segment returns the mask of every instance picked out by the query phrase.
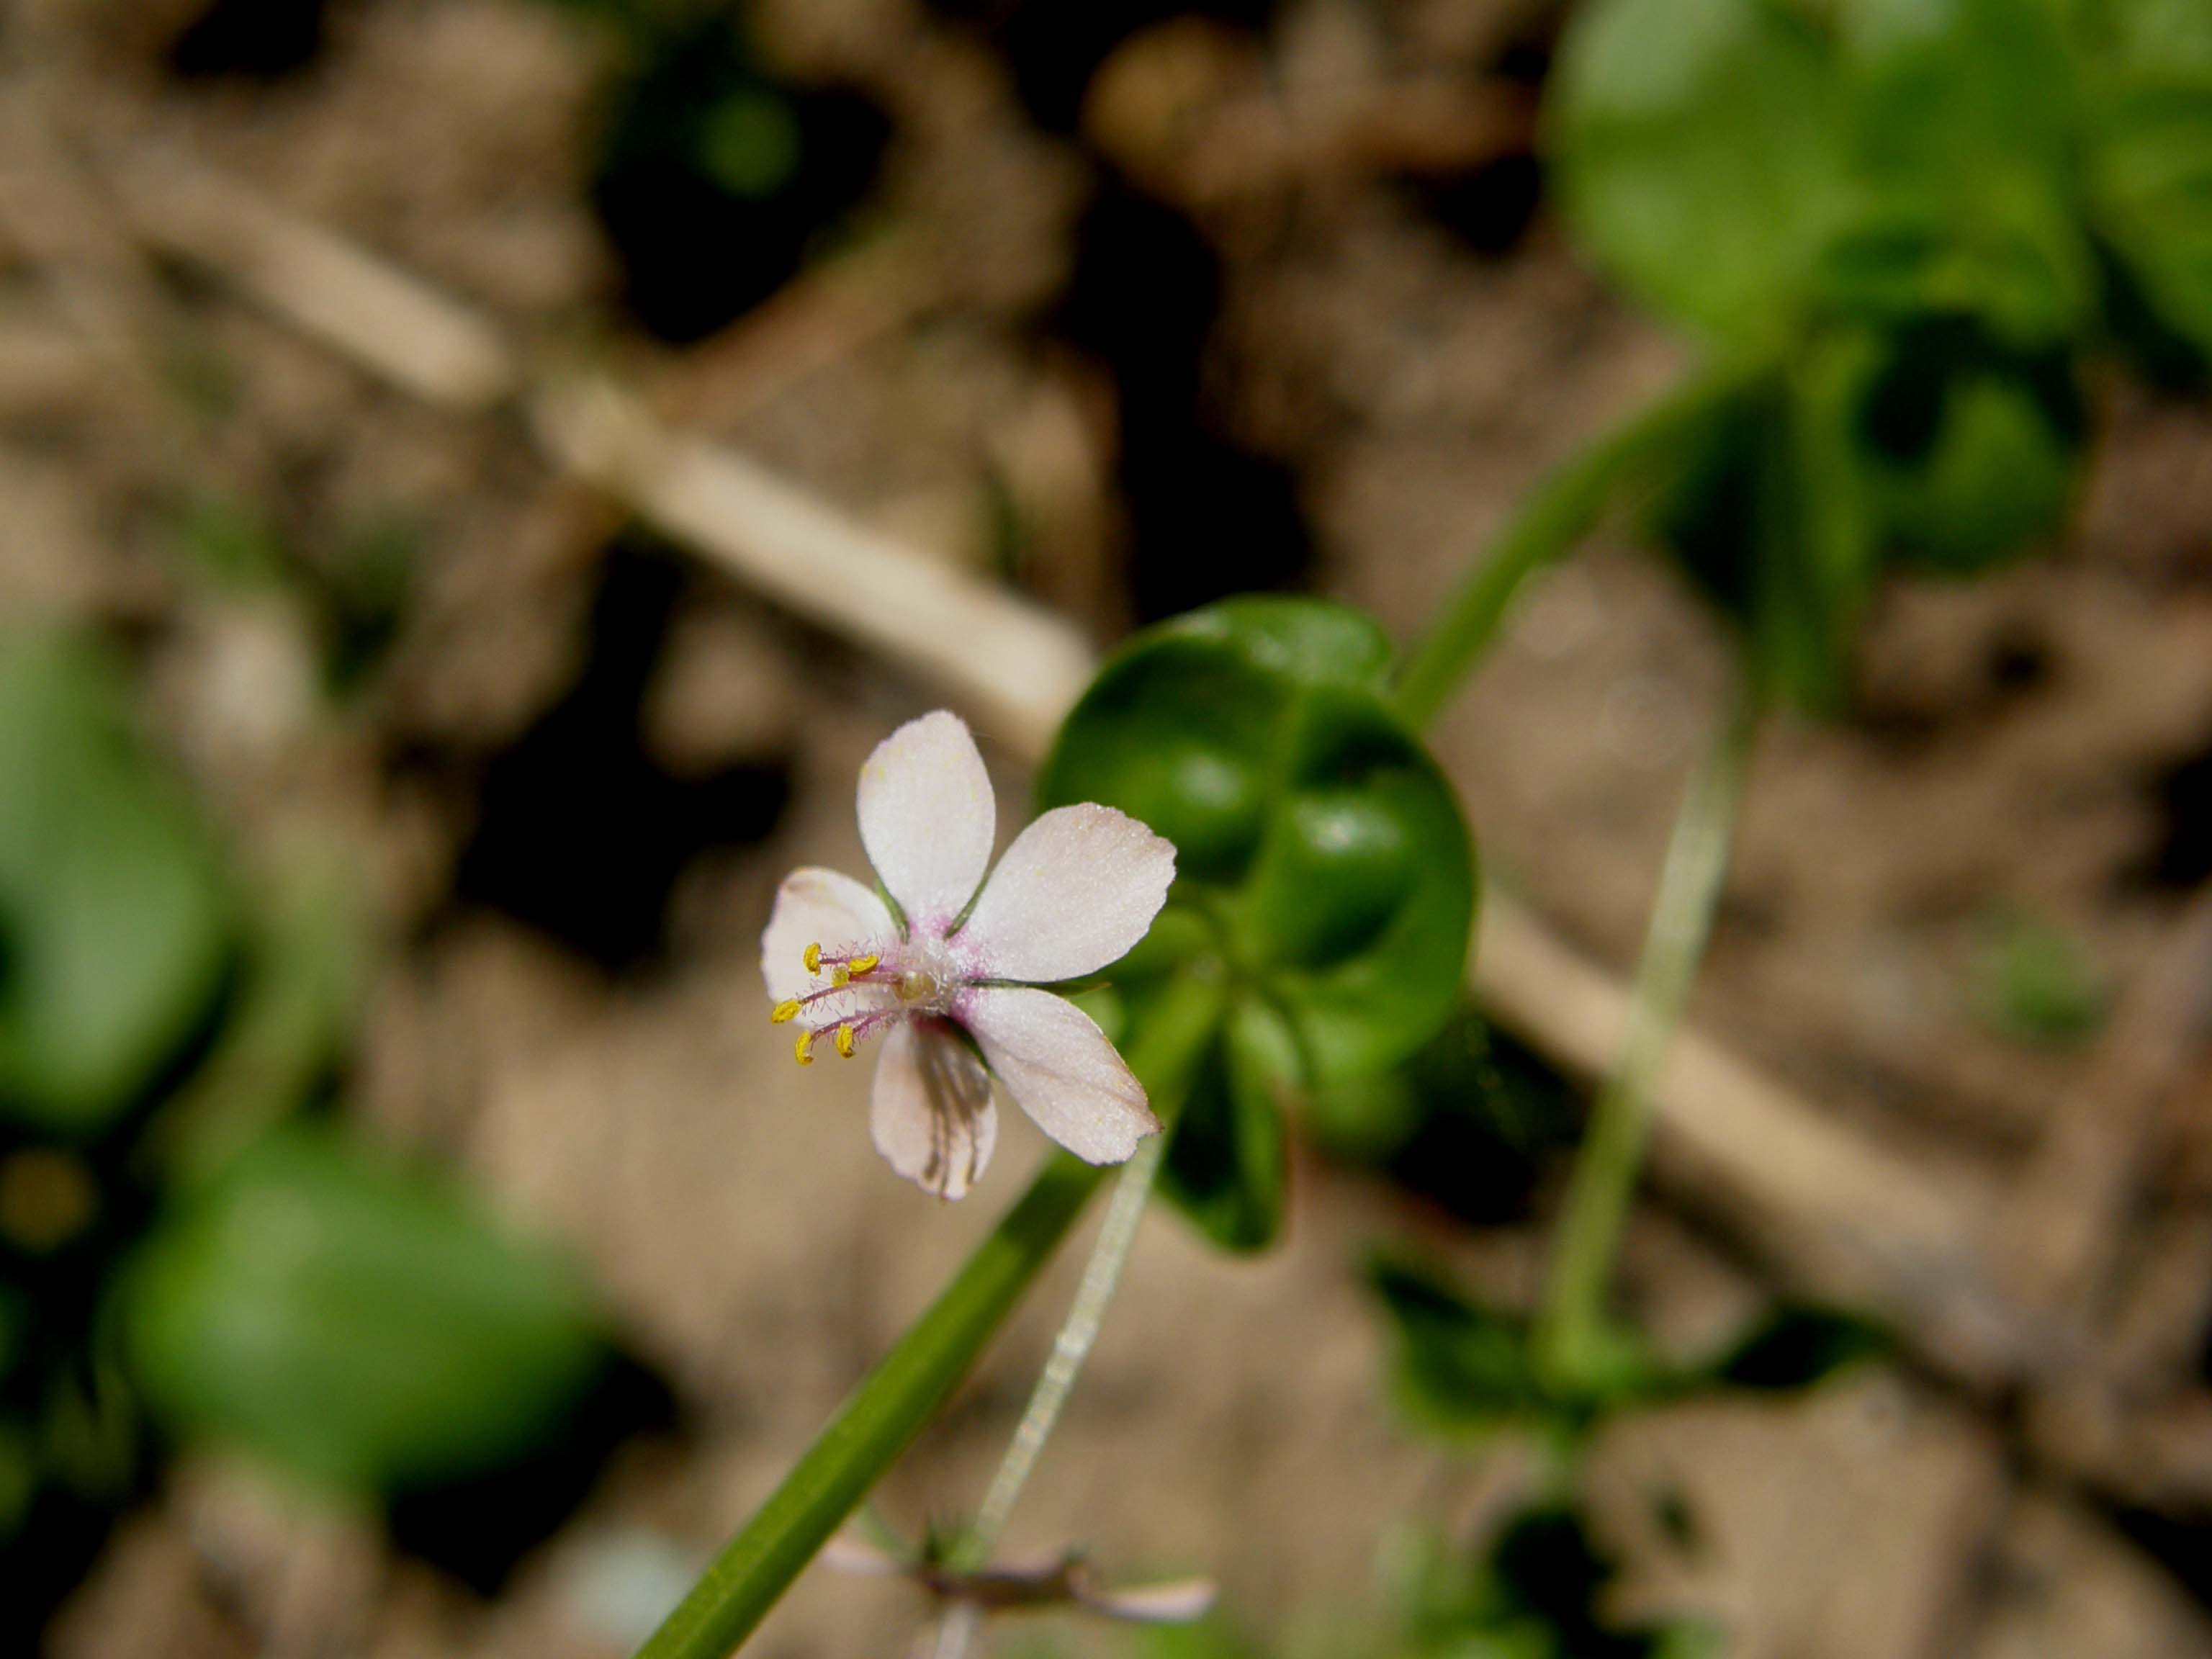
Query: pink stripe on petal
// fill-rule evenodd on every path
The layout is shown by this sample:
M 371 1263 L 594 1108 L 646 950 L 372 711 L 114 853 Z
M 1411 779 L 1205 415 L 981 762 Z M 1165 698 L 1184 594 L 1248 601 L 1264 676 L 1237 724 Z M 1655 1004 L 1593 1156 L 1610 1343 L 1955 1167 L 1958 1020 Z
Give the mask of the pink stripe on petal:
M 871 1125 L 874 1145 L 897 1172 L 940 1198 L 962 1198 L 987 1168 L 995 1145 L 996 1117 L 988 1076 L 975 1057 L 953 1035 L 923 1024 L 902 1022 L 885 1036 L 872 1087 Z

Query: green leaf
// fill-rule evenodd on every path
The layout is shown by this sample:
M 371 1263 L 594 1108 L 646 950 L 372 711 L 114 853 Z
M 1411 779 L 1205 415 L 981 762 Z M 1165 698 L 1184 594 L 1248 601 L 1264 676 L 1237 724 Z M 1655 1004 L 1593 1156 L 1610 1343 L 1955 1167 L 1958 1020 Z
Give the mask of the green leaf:
M 1853 209 L 1822 258 L 1821 289 L 1827 304 L 1907 323 L 1929 315 L 1973 315 L 2015 346 L 2050 345 L 2070 341 L 2094 309 L 2098 271 L 2075 204 L 2079 104 L 2074 62 L 2053 0 L 1853 0 L 1838 9 L 1840 64 L 1848 84 L 1855 184 Z
M 1278 1091 L 1297 1066 L 1296 1051 L 1280 1018 L 1261 1006 L 1248 1005 L 1237 1012 L 1200 1066 L 1176 1121 L 1161 1174 L 1162 1188 L 1207 1236 L 1225 1249 L 1257 1250 L 1273 1242 L 1282 1226 L 1288 1178 L 1286 1132 Z
M 137 1156 L 149 1172 L 170 1178 L 203 1179 L 280 1121 L 301 1108 L 333 1079 L 349 1035 L 362 975 L 363 942 L 355 902 L 355 874 L 334 848 L 301 847 L 289 851 L 256 876 L 238 988 L 218 1038 L 190 1078 L 166 1100 L 137 1145 Z
M 1448 1017 L 1456 1000 L 1474 911 L 1473 849 L 1449 782 L 1381 695 L 1389 646 L 1371 621 L 1344 607 L 1300 599 L 1248 599 L 1229 602 L 1146 632 L 1108 665 L 1065 724 L 1039 783 L 1042 805 L 1096 799 L 1131 813 L 1176 845 L 1178 879 L 1156 935 L 1183 951 L 1195 949 L 1206 927 L 1237 977 L 1240 997 L 1259 996 L 1281 1009 L 1316 1080 L 1372 1072 L 1416 1049 Z M 1155 942 L 1134 966 L 1165 957 Z
M 84 1138 L 99 1133 L 125 1110 L 208 1013 L 220 988 L 230 943 L 224 896 L 214 852 L 184 799 L 133 741 L 118 678 L 88 644 L 60 635 L 27 635 L 0 642 L 0 1114 L 42 1133 Z
M 1486 1437 L 1506 1427 L 1536 1423 L 1554 1415 L 1557 1409 L 1535 1367 L 1525 1321 L 1478 1307 L 1437 1274 L 1414 1263 L 1386 1258 L 1371 1264 L 1368 1279 L 1394 1324 L 1398 1343 L 1395 1384 L 1401 1404 L 1410 1418 L 1435 1432 L 1452 1437 Z
M 1605 0 L 1580 12 L 1563 46 L 1550 115 L 1563 203 L 1580 236 L 1624 286 L 1702 336 L 1770 354 L 1823 314 L 1901 320 L 1934 313 L 1974 313 L 2022 344 L 2068 340 L 2093 310 L 2097 262 L 2075 206 L 2079 101 L 2073 57 L 2051 0 Z
M 1737 626 L 1751 676 L 1765 695 L 1804 707 L 1825 708 L 1841 700 L 1850 653 L 1878 570 L 1872 506 L 1855 451 L 1849 398 L 1856 364 L 1847 356 L 1829 352 L 1807 357 L 1790 374 L 1770 376 L 1716 410 L 1674 485 L 1658 502 L 1652 528 L 1710 599 Z
M 1227 980 L 1231 1011 L 1179 1127 L 1164 1171 L 1167 1188 L 1218 1241 L 1251 1249 L 1273 1237 L 1283 1206 L 1281 1099 L 1301 1088 L 1376 1073 L 1418 1048 L 1448 1018 L 1458 1000 L 1474 902 L 1473 849 L 1448 781 L 1384 699 L 1389 643 L 1369 619 L 1344 607 L 1312 600 L 1271 598 L 1231 600 L 1146 632 L 1105 667 L 1064 726 L 1039 783 L 1042 806 L 1097 800 L 1132 814 L 1176 845 L 1178 879 L 1151 935 L 1109 973 L 1133 1001 L 1132 1026 L 1142 1030 L 1141 987 L 1184 963 L 1204 963 Z
M 1384 1255 L 1369 1267 L 1369 1280 L 1392 1322 L 1398 1343 L 1395 1383 L 1402 1407 L 1413 1421 L 1447 1438 L 1482 1438 L 1511 1427 L 1546 1437 L 1559 1447 L 1572 1447 L 1603 1420 L 1627 1411 L 1656 1406 L 1714 1385 L 1711 1367 L 1684 1369 L 1663 1364 L 1638 1332 L 1607 1322 L 1583 1344 L 1571 1375 L 1544 1363 L 1525 1318 L 1484 1307 L 1435 1270 L 1409 1260 Z
M 1887 1353 L 1893 1345 L 1877 1328 L 1839 1310 L 1785 1304 L 1759 1322 L 1704 1373 L 1716 1382 L 1729 1387 L 1764 1390 L 1796 1391 L 1811 1388 L 1844 1370 Z
M 1595 1540 L 1580 1510 L 1566 1504 L 1536 1499 L 1515 1511 L 1480 1554 L 1439 1539 L 1413 1539 L 1400 1553 L 1411 1558 L 1401 1571 L 1404 1639 L 1392 1650 L 1419 1659 L 1715 1659 L 1721 1650 L 1712 1632 L 1690 1623 L 1626 1623 L 1613 1610 L 1620 1564 Z
M 2212 11 L 2191 0 L 2080 0 L 2075 8 L 2090 88 L 2088 187 L 2094 226 L 2125 270 L 2114 297 L 2142 304 L 2159 325 L 2188 340 L 2200 354 L 2212 354 Z
M 1583 1092 L 1534 1054 L 1492 1029 L 1471 1003 L 1464 1003 L 1424 1048 L 1389 1071 L 1307 1091 L 1300 1098 L 1300 1123 L 1312 1142 L 1332 1158 L 1377 1170 L 1464 1219 L 1484 1225 L 1524 1216 L 1544 1165 L 1574 1146 L 1585 1113 Z
M 500 1229 L 450 1186 L 325 1128 L 281 1128 L 161 1218 L 126 1273 L 121 1302 L 126 1352 L 151 1409 L 177 1435 L 232 1445 L 342 1492 L 386 1495 L 495 1469 L 544 1444 L 587 1391 L 609 1357 L 582 1285 L 561 1261 Z
M 1562 45 L 1547 110 L 1553 169 L 1562 204 L 1578 236 L 1613 276 L 1639 298 L 1710 339 L 1774 344 L 1793 331 L 1827 240 L 1853 205 L 1844 84 L 1831 42 L 1813 21 L 1812 10 L 1773 0 L 1599 0 L 1577 9 Z
M 2028 351 L 2008 349 L 1990 330 L 1971 319 L 1935 319 L 1866 341 L 1850 398 L 1868 497 L 1886 547 L 1897 559 L 1930 571 L 1971 575 L 2019 552 L 2060 524 L 2075 495 L 2087 424 L 2069 353 L 2058 349 Z
M 2087 423 L 2070 358 L 2064 351 L 2011 349 L 1974 319 L 1930 318 L 1896 328 L 1835 327 L 1808 340 L 1788 373 L 1771 375 L 1714 410 L 1670 489 L 1660 496 L 1651 528 L 1709 599 L 1736 626 L 1753 676 L 1769 696 L 1808 708 L 1828 709 L 1842 700 L 1862 617 L 1886 565 L 1968 574 L 2020 552 L 2057 527 L 2075 496 Z

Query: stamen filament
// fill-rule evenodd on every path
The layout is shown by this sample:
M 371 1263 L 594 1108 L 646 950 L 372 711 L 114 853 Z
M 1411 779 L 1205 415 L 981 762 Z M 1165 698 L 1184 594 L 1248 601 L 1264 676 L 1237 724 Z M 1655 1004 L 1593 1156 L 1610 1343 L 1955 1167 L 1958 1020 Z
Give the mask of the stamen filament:
M 832 983 L 792 1000 L 800 1008 L 805 1008 L 829 998 L 848 994 L 853 988 L 850 985 Z

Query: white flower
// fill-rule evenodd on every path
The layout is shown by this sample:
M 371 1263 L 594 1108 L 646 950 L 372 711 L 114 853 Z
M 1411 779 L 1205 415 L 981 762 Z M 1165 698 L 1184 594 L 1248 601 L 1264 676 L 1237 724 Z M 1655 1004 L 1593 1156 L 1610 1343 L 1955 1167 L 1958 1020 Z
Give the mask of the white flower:
M 1101 804 L 1067 805 L 1044 813 L 1019 834 L 984 884 L 995 835 L 995 805 L 986 769 L 964 723 L 942 710 L 906 724 L 878 746 L 860 770 L 857 812 L 865 850 L 899 915 L 867 885 L 831 870 L 802 867 L 784 879 L 762 940 L 762 969 L 777 1023 L 799 1022 L 796 1058 L 806 1065 L 821 1041 L 848 1059 L 870 1037 L 884 1038 L 872 1094 L 873 1142 L 896 1170 L 943 1199 L 960 1198 L 983 1172 L 996 1141 L 991 1074 L 1051 1139 L 1093 1164 L 1123 1162 L 1158 1126 L 1139 1081 L 1091 1018 L 1060 996 L 1034 987 L 1090 975 L 1120 957 L 1145 936 L 1174 878 L 1175 848 L 1134 819 Z

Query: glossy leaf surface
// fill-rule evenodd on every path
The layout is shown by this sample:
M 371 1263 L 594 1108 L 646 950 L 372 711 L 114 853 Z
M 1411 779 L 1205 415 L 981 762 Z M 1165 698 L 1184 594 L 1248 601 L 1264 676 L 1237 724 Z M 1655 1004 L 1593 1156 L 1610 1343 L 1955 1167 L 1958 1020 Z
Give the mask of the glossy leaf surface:
M 1475 901 L 1472 847 L 1448 781 L 1382 698 L 1389 643 L 1370 621 L 1343 607 L 1301 599 L 1244 599 L 1214 606 L 1146 632 L 1108 665 L 1066 723 L 1039 784 L 1042 805 L 1098 800 L 1133 814 L 1177 846 L 1177 882 L 1150 938 L 1109 975 L 1138 993 L 1157 974 L 1195 959 L 1214 960 L 1232 987 L 1231 1012 L 1167 1166 L 1167 1186 L 1223 1242 L 1263 1243 L 1279 1212 L 1280 1127 L 1269 1127 L 1285 1090 L 1379 1071 L 1419 1048 L 1451 1012 L 1458 996 Z

